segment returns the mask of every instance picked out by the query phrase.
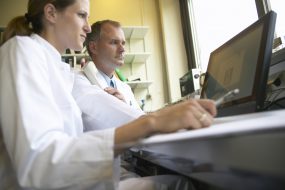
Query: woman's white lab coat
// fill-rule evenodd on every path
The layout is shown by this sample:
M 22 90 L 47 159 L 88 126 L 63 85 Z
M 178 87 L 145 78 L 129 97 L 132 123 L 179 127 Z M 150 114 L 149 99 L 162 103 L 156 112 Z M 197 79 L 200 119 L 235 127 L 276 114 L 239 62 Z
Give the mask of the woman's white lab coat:
M 73 83 L 73 75 L 69 70 L 69 66 L 61 61 L 61 56 L 56 49 L 41 37 L 35 34 L 30 37 L 14 37 L 1 46 L 0 51 L 0 123 L 1 127 L 0 136 L 0 171 L 1 179 L 0 189 L 5 189 L 9 188 L 18 189 L 86 189 L 88 186 L 91 189 L 113 189 L 115 185 L 113 181 L 117 182 L 118 175 L 113 173 L 114 169 L 114 155 L 113 151 L 114 139 L 114 129 L 109 129 L 84 133 L 82 124 L 81 113 L 71 94 Z

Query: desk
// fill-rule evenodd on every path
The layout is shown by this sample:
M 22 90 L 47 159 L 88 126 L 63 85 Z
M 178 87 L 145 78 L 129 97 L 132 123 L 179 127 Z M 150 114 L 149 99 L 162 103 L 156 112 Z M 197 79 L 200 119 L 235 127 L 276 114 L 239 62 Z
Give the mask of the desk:
M 169 170 L 213 186 L 218 189 L 285 189 L 285 110 L 278 110 L 227 117 L 217 118 L 213 126 L 209 128 L 190 131 L 185 131 L 164 135 L 157 135 L 144 140 L 138 146 L 131 149 L 131 153 L 136 160 L 140 159 Z

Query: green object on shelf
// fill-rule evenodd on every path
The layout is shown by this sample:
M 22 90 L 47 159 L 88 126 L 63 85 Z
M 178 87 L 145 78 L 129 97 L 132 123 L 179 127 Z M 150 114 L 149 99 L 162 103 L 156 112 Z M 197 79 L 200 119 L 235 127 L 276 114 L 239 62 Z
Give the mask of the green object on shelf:
M 115 69 L 115 71 L 120 80 L 125 82 L 128 80 L 126 78 L 119 69 Z

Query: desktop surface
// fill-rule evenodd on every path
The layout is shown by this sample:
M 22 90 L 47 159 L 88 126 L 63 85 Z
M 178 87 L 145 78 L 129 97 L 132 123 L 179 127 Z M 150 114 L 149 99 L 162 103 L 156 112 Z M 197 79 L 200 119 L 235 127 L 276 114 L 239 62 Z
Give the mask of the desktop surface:
M 176 133 L 167 135 L 157 135 L 149 138 L 142 142 L 140 146 L 133 148 L 133 154 L 136 159 L 144 159 L 155 165 L 166 168 L 175 173 L 177 173 L 205 183 L 209 183 L 222 189 L 285 189 L 285 154 L 284 150 L 285 142 L 285 110 L 278 110 L 227 117 L 217 118 L 214 125 L 210 128 Z M 236 184 L 235 188 L 232 187 L 232 183 Z M 267 188 L 260 188 L 261 185 Z M 245 185 L 238 184 L 243 182 Z

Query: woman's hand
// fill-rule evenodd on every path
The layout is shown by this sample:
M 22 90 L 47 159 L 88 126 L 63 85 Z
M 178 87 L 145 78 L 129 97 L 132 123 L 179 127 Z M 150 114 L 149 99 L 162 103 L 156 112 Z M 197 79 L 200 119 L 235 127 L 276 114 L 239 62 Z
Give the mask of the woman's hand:
M 190 100 L 167 107 L 156 112 L 152 113 L 155 118 L 154 131 L 160 133 L 168 133 L 176 131 L 180 129 L 195 129 L 207 127 L 211 125 L 213 121 L 213 117 L 217 114 L 217 111 L 214 102 L 211 100 L 205 100 L 207 99 L 200 100 L 190 99 Z
M 143 116 L 123 126 L 116 128 L 115 133 L 115 145 L 131 142 L 136 142 L 138 140 L 157 133 L 169 133 L 174 132 L 181 129 L 197 129 L 207 127 L 211 125 L 213 121 L 213 118 L 217 113 L 216 107 L 213 100 L 199 100 L 191 99 L 184 102 L 169 106 L 160 110 Z M 117 155 L 122 150 L 116 150 Z

